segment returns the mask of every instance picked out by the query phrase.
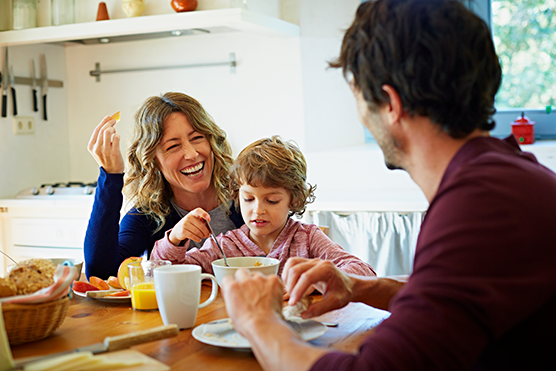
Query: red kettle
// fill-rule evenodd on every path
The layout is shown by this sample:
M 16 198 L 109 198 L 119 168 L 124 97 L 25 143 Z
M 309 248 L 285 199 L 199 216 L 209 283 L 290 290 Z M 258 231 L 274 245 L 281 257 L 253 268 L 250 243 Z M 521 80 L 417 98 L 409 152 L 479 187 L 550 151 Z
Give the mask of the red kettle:
M 520 117 L 515 120 L 516 121 L 511 123 L 512 133 L 520 145 L 521 144 L 531 144 L 535 142 L 534 126 L 535 122 L 531 121 L 528 117 L 524 116 L 524 112 L 522 112 Z

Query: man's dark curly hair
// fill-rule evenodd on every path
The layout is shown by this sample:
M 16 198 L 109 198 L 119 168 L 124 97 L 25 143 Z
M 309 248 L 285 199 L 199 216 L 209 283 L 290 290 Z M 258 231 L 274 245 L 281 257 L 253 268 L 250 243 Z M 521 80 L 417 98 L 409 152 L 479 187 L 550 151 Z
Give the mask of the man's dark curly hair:
M 418 115 L 427 117 L 454 138 L 463 138 L 477 128 L 490 131 L 496 126 L 491 116 L 495 113 L 494 97 L 501 83 L 501 70 L 489 29 L 485 22 L 457 0 L 379 0 L 365 2 L 360 5 L 353 23 L 345 34 L 339 58 L 329 64 L 333 68 L 342 68 L 345 78 L 353 78 L 353 83 L 361 90 L 370 110 L 375 111 L 381 105 L 389 102 L 389 98 L 382 88 L 385 84 L 393 87 L 399 95 L 405 111 L 411 116 Z

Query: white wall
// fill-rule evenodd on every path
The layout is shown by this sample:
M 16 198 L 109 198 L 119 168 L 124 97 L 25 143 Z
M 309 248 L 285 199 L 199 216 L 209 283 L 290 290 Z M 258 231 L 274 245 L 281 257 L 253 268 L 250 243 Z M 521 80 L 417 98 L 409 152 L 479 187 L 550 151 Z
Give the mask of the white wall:
M 170 91 L 181 91 L 198 99 L 221 127 L 227 132 L 235 153 L 258 138 L 278 133 L 303 143 L 303 109 L 299 54 L 299 40 L 295 38 L 271 39 L 255 35 L 232 33 L 212 36 L 197 36 L 92 46 L 76 46 L 67 48 L 67 57 L 69 88 L 73 93 L 68 97 L 69 107 L 71 162 L 71 174 L 73 178 L 95 179 L 98 174 L 98 167 L 86 150 L 87 142 L 94 128 L 103 117 L 120 110 L 122 114 L 122 120 L 117 127 L 125 139 L 130 132 L 133 114 L 147 97 Z M 94 69 L 94 62 L 101 62 L 101 69 L 115 69 L 228 61 L 230 51 L 236 53 L 238 64 L 235 74 L 230 73 L 230 67 L 204 67 L 102 75 L 99 83 L 89 76 L 89 70 Z
M 301 46 L 302 73 L 304 92 L 304 102 L 305 114 L 304 118 L 307 140 L 305 148 L 307 152 L 328 150 L 334 148 L 364 144 L 363 128 L 358 119 L 354 100 L 348 85 L 344 79 L 340 70 L 330 69 L 327 64 L 339 56 L 342 39 L 345 31 L 350 25 L 354 18 L 356 9 L 360 3 L 360 0 L 332 1 L 306 0 L 301 2 L 300 11 L 300 23 L 302 31 Z
M 15 85 L 17 97 L 18 115 L 34 117 L 36 130 L 35 134 L 29 135 L 14 135 L 12 128 L 13 118 L 11 94 L 8 95 L 8 116 L 0 119 L 0 198 L 13 198 L 18 191 L 45 183 L 52 183 L 71 180 L 70 175 L 69 158 L 70 154 L 68 146 L 67 96 L 66 63 L 64 48 L 56 45 L 40 45 L 9 47 L 9 61 L 13 68 L 14 75 L 20 77 L 30 77 L 30 59 L 35 59 L 35 74 L 39 79 L 39 54 L 47 55 L 48 78 L 52 80 L 62 80 L 65 88 L 50 88 L 47 95 L 48 121 L 42 120 L 42 100 L 39 104 L 39 112 L 32 112 L 32 102 L 31 87 L 24 85 Z M 4 48 L 1 48 L 3 61 Z
M 103 116 L 122 111 L 122 119 L 117 128 L 124 138 L 122 146 L 124 151 L 132 122 L 132 115 L 147 97 L 170 91 L 182 91 L 198 99 L 227 133 L 236 154 L 249 143 L 262 137 L 278 134 L 298 142 L 309 160 L 309 181 L 318 185 L 317 201 L 329 202 L 343 193 L 356 199 L 372 180 L 374 193 L 391 189 L 415 191 L 410 179 L 399 172 L 389 172 L 384 169 L 380 154 L 364 157 L 365 151 L 355 153 L 348 148 L 363 145 L 363 129 L 357 117 L 354 99 L 340 71 L 327 68 L 327 62 L 338 56 L 343 33 L 353 19 L 359 0 L 334 1 L 330 0 L 282 0 L 281 17 L 301 25 L 301 38 L 273 38 L 241 33 L 196 36 L 91 46 L 75 45 L 67 46 L 39 45 L 10 48 L 10 58 L 19 62 L 22 75 L 28 76 L 28 54 L 34 56 L 38 66 L 38 54 L 47 53 L 50 78 L 64 80 L 64 89 L 49 89 L 50 120 L 44 124 L 37 113 L 37 134 L 24 137 L 11 134 L 11 118 L 1 120 L 0 163 L 3 175 L 0 179 L 0 198 L 13 197 L 17 191 L 46 182 L 65 181 L 95 181 L 98 175 L 98 167 L 86 149 L 91 132 Z M 88 74 L 96 62 L 101 62 L 101 69 L 113 69 L 226 61 L 230 52 L 236 53 L 238 65 L 236 74 L 231 74 L 228 67 L 211 67 L 102 75 L 100 83 Z M 18 87 L 21 107 L 30 96 L 29 87 Z M 116 7 L 115 0 L 110 0 L 108 6 Z M 119 17 L 115 9 L 110 17 Z
M 86 151 L 87 141 L 96 124 L 106 115 L 122 110 L 122 120 L 117 127 L 124 137 L 128 137 L 133 114 L 146 97 L 174 90 L 187 93 L 199 100 L 227 133 L 236 154 L 248 144 L 262 137 L 278 134 L 295 141 L 307 152 L 363 143 L 363 132 L 356 115 L 355 104 L 348 87 L 339 71 L 327 69 L 327 62 L 338 55 L 344 28 L 349 27 L 359 0 L 339 2 L 331 1 L 304 0 L 299 3 L 288 1 L 283 3 L 283 17 L 295 22 L 297 10 L 302 34 L 302 38 L 274 38 L 238 33 L 187 37 L 92 46 L 67 46 L 68 88 L 72 93 L 68 98 L 70 130 L 71 178 L 93 181 L 98 173 L 97 165 Z M 228 67 L 212 67 L 103 75 L 98 83 L 89 74 L 96 62 L 101 62 L 101 69 L 113 69 L 221 61 L 226 61 L 230 52 L 236 53 L 238 65 L 236 74 L 230 74 Z

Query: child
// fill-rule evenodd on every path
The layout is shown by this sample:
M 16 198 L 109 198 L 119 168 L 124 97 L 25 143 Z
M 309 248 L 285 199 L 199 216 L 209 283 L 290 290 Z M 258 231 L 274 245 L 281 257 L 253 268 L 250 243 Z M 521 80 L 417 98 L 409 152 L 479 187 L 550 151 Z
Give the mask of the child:
M 303 223 L 290 218 L 295 215 L 300 216 L 304 213 L 307 204 L 314 200 L 314 187 L 306 183 L 306 162 L 304 156 L 295 144 L 283 141 L 279 136 L 258 140 L 245 148 L 238 156 L 231 168 L 230 181 L 231 196 L 239 206 L 246 225 L 216 237 L 224 250 L 227 257 L 250 256 L 263 256 L 280 259 L 278 275 L 280 275 L 288 258 L 292 256 L 330 260 L 343 271 L 357 275 L 376 276 L 375 272 L 369 264 L 348 253 L 340 246 L 331 240 L 315 225 Z M 205 272 L 213 274 L 211 262 L 224 257 L 211 239 L 207 239 L 201 249 L 195 248 L 188 251 L 189 242 L 187 239 L 183 246 L 176 246 L 169 241 L 167 232 L 166 237 L 156 242 L 150 259 L 170 260 L 174 264 L 199 264 Z

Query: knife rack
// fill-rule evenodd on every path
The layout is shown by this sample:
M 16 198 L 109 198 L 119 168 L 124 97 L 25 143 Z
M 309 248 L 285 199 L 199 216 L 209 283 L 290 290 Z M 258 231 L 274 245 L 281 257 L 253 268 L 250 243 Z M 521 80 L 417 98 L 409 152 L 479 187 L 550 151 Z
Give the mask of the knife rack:
M 27 85 L 32 86 L 32 78 L 14 76 L 14 84 L 17 85 Z M 48 80 L 48 85 L 49 87 L 58 88 L 62 88 L 63 86 L 63 82 L 58 80 Z M 41 87 L 42 83 L 42 79 L 35 79 L 36 85 L 39 89 Z
M 103 74 L 117 73 L 132 72 L 142 71 L 161 70 L 170 69 L 193 68 L 197 67 L 218 66 L 230 66 L 230 73 L 234 74 L 236 71 L 237 61 L 236 63 L 235 53 L 229 53 L 229 61 L 223 62 L 205 63 L 182 65 L 175 65 L 152 67 L 143 67 L 127 69 L 103 70 L 100 69 L 100 62 L 95 63 L 95 70 L 92 70 L 88 73 L 92 76 L 96 77 L 96 82 L 100 82 L 100 76 Z

